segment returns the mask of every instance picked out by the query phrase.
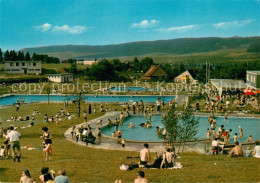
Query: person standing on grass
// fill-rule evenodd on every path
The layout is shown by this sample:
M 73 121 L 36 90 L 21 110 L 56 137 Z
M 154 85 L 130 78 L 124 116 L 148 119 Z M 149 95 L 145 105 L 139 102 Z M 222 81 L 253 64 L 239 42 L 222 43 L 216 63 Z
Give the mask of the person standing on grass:
M 143 177 L 145 177 L 145 173 L 143 171 L 139 171 L 137 175 L 137 177 L 134 181 L 134 183 L 148 183 L 148 180 Z
M 75 133 L 76 126 L 73 126 L 71 133 L 71 135 L 72 141 Z
M 98 136 L 97 134 L 98 138 L 98 143 L 101 144 L 102 134 L 101 128 L 98 128 Z
M 21 134 L 17 131 L 15 131 L 13 126 L 11 126 L 10 129 L 11 130 L 8 134 L 6 138 L 9 139 L 11 146 L 13 159 L 15 163 L 17 157 L 18 161 L 19 163 L 20 161 L 21 155 L 20 144 L 19 139 L 20 141 Z M 15 149 L 17 149 L 18 153 L 18 156 L 16 157 Z
M 6 158 L 7 160 L 8 156 L 8 152 L 9 142 L 7 136 L 7 129 L 4 129 L 3 132 L 3 137 L 4 143 L 3 144 L 4 148 L 4 152 L 3 156 L 4 160 Z
M 50 161 L 51 157 L 51 153 L 50 153 L 52 146 L 52 136 L 50 132 L 49 132 L 47 127 L 43 127 L 42 129 L 43 133 L 43 136 L 42 137 L 44 141 L 44 149 L 43 149 L 45 160 L 46 162 L 49 158 Z

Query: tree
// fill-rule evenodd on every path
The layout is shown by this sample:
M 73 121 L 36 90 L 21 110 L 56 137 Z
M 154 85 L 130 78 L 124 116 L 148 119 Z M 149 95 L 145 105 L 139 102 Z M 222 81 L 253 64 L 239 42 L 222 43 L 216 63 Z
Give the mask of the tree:
M 144 72 L 148 70 L 153 63 L 153 59 L 149 57 L 145 57 L 147 58 L 142 59 L 140 63 L 141 70 Z
M 178 125 L 178 137 L 180 142 L 179 151 L 182 143 L 182 153 L 186 144 L 187 140 L 196 140 L 197 138 L 198 129 L 199 123 L 199 119 L 195 119 L 192 109 L 189 103 L 188 102 L 187 106 L 181 115 Z
M 3 62 L 3 53 L 0 47 L 0 63 Z
M 135 57 L 133 61 L 133 69 L 135 72 L 139 72 L 140 70 L 140 63 L 137 57 Z
M 162 122 L 166 131 L 166 136 L 165 134 L 164 140 L 171 146 L 173 146 L 173 143 L 177 140 L 178 132 L 178 123 L 179 119 L 178 112 L 177 112 L 175 107 L 171 107 L 170 109 L 163 119 L 163 121 Z
M 19 51 L 18 50 L 17 60 L 22 61 L 25 59 L 24 54 L 23 52 Z
M 10 61 L 10 53 L 8 49 L 4 54 L 4 61 Z
M 26 52 L 25 59 L 26 61 L 30 61 L 31 60 L 29 52 Z
M 15 50 L 11 50 L 9 56 L 9 60 L 14 61 L 18 60 L 17 59 L 17 54 Z
M 164 139 L 171 147 L 175 141 L 179 141 L 179 152 L 182 145 L 182 153 L 184 149 L 184 148 L 186 144 L 187 140 L 196 140 L 197 138 L 198 127 L 199 123 L 199 119 L 195 119 L 195 115 L 194 117 L 192 110 L 189 106 L 180 114 L 178 114 L 178 112 L 173 105 L 163 119 L 163 124 L 166 131 L 166 134 Z
M 72 65 L 71 63 L 71 67 L 69 71 L 70 73 L 77 74 L 78 73 L 78 69 L 77 64 L 73 63 Z
M 38 60 L 37 57 L 36 53 L 33 53 L 33 55 L 31 59 L 34 61 L 37 61 Z

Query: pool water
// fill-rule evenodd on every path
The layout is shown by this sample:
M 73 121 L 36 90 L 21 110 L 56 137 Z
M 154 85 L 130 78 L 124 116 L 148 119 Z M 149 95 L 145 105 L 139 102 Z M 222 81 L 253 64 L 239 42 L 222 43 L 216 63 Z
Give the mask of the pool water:
M 159 96 L 108 96 L 102 95 L 98 96 L 90 95 L 86 95 L 85 97 L 84 95 L 86 103 L 87 102 L 130 102 L 143 100 L 141 101 L 145 102 L 156 102 L 156 101 Z M 13 96 L 9 96 L 0 98 L 0 105 L 12 105 L 17 102 L 15 100 L 19 99 L 21 103 L 21 98 L 24 98 L 24 102 L 26 103 L 35 102 L 39 102 L 43 101 L 47 102 L 48 100 L 48 96 L 46 95 L 11 95 Z M 59 95 L 49 95 L 50 101 L 60 101 L 58 102 L 65 101 L 72 101 L 73 99 L 74 98 L 78 98 L 78 96 L 72 96 L 74 95 L 69 96 Z M 174 99 L 174 96 L 163 96 L 165 97 L 160 97 L 167 103 L 172 99 Z
M 129 89 L 129 91 L 136 91 L 134 92 L 138 91 L 142 91 L 140 92 L 147 91 L 157 91 L 157 89 L 147 88 L 140 87 L 130 86 Z M 128 90 L 128 88 L 126 87 L 114 87 L 110 88 L 110 91 L 114 91 L 127 92 Z
M 146 121 L 143 116 L 137 116 L 129 117 L 125 118 L 124 126 L 119 126 L 119 128 L 122 132 L 122 137 L 126 139 L 132 140 L 143 141 L 159 141 L 157 142 L 163 141 L 156 134 L 156 126 L 160 126 L 163 127 L 161 115 L 153 115 L 151 125 L 152 123 L 152 128 L 139 127 L 139 123 L 145 123 Z M 216 131 L 217 131 L 219 127 L 223 124 L 225 130 L 232 129 L 231 136 L 231 140 L 236 132 L 239 135 L 238 125 L 242 127 L 244 134 L 244 142 L 248 138 L 251 133 L 253 140 L 260 139 L 260 118 L 243 118 L 229 117 L 226 122 L 225 122 L 223 117 L 216 117 L 217 122 Z M 200 139 L 205 139 L 206 137 L 207 128 L 210 128 L 210 125 L 208 123 L 208 117 L 197 117 L 195 118 L 199 118 L 199 125 L 197 137 Z M 104 135 L 110 136 L 115 129 L 114 127 L 105 127 L 101 129 Z M 130 129 L 128 126 L 131 121 L 135 127 Z

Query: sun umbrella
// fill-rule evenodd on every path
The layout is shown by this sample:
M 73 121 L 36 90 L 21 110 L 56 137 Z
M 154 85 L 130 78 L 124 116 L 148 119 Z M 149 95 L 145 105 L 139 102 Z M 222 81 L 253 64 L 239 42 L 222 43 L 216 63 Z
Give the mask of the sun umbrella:
M 255 95 L 255 92 L 251 89 L 246 89 L 243 91 L 245 94 L 246 95 Z

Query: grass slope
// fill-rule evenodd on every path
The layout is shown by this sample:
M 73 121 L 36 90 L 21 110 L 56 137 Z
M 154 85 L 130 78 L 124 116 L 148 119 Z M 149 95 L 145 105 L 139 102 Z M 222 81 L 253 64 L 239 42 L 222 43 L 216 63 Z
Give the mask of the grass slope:
M 53 156 L 51 161 L 44 162 L 43 153 L 39 150 L 22 150 L 22 156 L 21 163 L 14 163 L 12 159 L 6 160 L 0 160 L 0 182 L 18 182 L 23 169 L 29 169 L 33 178 L 37 179 L 40 174 L 40 170 L 44 165 L 56 171 L 62 168 L 67 169 L 67 174 L 71 182 L 114 182 L 118 177 L 125 182 L 133 182 L 136 176 L 136 172 L 141 169 L 136 169 L 132 171 L 123 171 L 119 170 L 119 166 L 124 163 L 128 163 L 136 160 L 126 159 L 127 156 L 138 156 L 137 152 L 114 151 L 93 149 L 76 145 L 66 140 L 63 135 L 68 128 L 83 121 L 82 117 L 80 118 L 75 118 L 71 120 L 62 122 L 58 128 L 53 124 L 47 125 L 53 135 Z M 180 170 L 144 170 L 150 182 L 260 182 L 259 172 L 260 164 L 260 159 L 248 158 L 231 158 L 223 155 L 215 156 L 211 156 L 201 155 L 193 153 L 179 155 L 182 157 L 178 161 L 182 162 L 184 168 Z M 36 104 L 34 105 L 22 106 L 18 114 L 13 107 L 0 108 L 1 119 L 5 119 L 9 118 L 13 115 L 28 115 L 35 109 L 40 111 L 41 115 L 36 117 L 37 124 L 33 127 L 19 130 L 22 134 L 21 141 L 21 146 L 31 145 L 34 147 L 41 147 L 42 141 L 39 137 L 42 135 L 41 127 L 43 126 L 42 121 L 44 114 L 54 115 L 63 106 L 60 104 Z M 103 115 L 103 113 L 89 115 L 89 120 Z M 74 105 L 69 105 L 69 111 L 74 112 L 77 110 Z
M 136 42 L 120 44 L 98 46 L 80 45 L 64 45 L 50 46 L 30 48 L 25 48 L 21 51 L 33 53 L 46 54 L 57 57 L 62 58 L 66 58 L 70 57 L 75 58 L 105 58 L 124 57 L 146 55 L 157 53 L 162 54 L 167 54 L 171 55 L 176 54 L 181 55 L 195 53 L 208 52 L 220 50 L 225 49 L 245 49 L 249 47 L 251 43 L 260 42 L 260 37 L 244 37 L 246 38 L 238 37 L 225 38 L 209 37 L 204 38 L 187 38 L 166 40 L 148 41 Z

